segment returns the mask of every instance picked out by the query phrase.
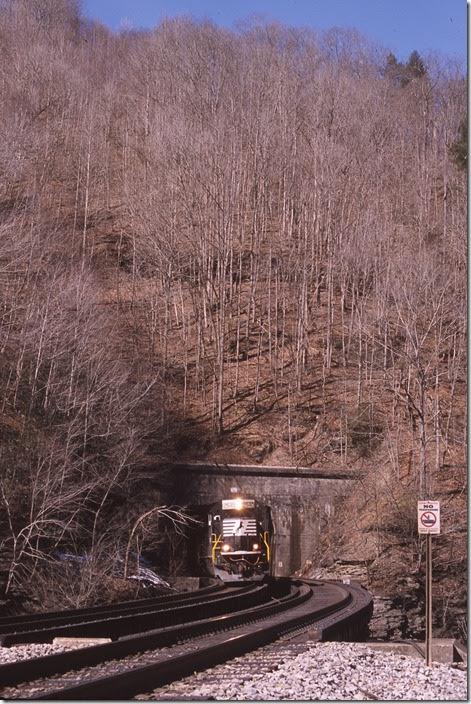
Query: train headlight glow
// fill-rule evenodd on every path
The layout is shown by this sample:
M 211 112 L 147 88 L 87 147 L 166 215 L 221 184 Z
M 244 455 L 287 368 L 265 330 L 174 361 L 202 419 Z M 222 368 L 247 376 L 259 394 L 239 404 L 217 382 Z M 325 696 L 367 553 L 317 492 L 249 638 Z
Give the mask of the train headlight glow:
M 236 510 L 241 510 L 243 507 L 243 501 L 241 498 L 237 498 L 236 500 L 235 498 L 234 506 Z
M 252 546 L 252 550 L 257 551 L 255 550 L 259 550 L 259 546 L 260 547 L 258 543 L 254 543 Z
M 222 549 L 223 552 L 227 552 L 231 550 L 231 546 L 227 544 L 223 544 Z

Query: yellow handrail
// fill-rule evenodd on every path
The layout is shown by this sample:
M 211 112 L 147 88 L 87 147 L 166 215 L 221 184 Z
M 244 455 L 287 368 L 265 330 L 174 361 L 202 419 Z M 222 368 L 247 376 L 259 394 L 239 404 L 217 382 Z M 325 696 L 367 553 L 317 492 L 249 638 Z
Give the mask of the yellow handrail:
M 211 555 L 213 563 L 215 562 L 215 553 L 218 546 L 222 541 L 222 537 L 221 535 L 217 536 L 214 532 L 213 534 L 212 532 L 211 537 L 212 546 Z
M 269 533 L 268 531 L 264 531 L 262 538 L 263 538 L 263 541 L 266 547 L 267 553 L 267 561 L 269 564 L 270 560 L 270 546 L 268 542 L 269 537 Z

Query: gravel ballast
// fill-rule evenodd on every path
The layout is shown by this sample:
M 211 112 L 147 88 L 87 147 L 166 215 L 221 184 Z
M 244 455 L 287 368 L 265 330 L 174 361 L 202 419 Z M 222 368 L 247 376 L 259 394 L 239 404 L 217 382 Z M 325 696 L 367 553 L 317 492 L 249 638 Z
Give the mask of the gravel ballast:
M 257 672 L 257 657 L 255 653 L 235 659 L 241 667 L 235 667 L 235 660 L 185 679 L 178 683 L 178 693 L 186 699 L 212 698 L 218 700 L 256 701 L 261 700 L 371 700 L 467 700 L 467 673 L 455 665 L 434 663 L 428 668 L 423 660 L 404 655 L 376 652 L 364 645 L 348 643 L 316 643 L 312 642 L 301 653 L 293 648 L 292 656 L 286 656 L 270 671 Z M 170 685 L 146 696 L 150 699 L 166 698 L 177 693 L 175 686 Z
M 467 673 L 462 665 L 434 663 L 428 668 L 423 660 L 404 655 L 377 652 L 365 645 L 348 643 L 322 643 L 310 642 L 297 647 L 268 646 L 252 653 L 199 673 L 146 695 L 145 699 L 169 698 L 169 693 L 187 699 L 208 698 L 233 701 L 286 700 L 304 701 L 315 700 L 410 700 L 467 701 Z M 70 649 L 60 645 L 34 644 L 0 649 L 0 660 L 2 664 L 55 653 Z
M 51 655 L 86 646 L 86 643 L 78 643 L 74 646 L 70 645 L 63 645 L 55 644 L 41 643 L 39 644 L 30 644 L 7 647 L 0 647 L 0 664 L 5 664 L 23 660 Z

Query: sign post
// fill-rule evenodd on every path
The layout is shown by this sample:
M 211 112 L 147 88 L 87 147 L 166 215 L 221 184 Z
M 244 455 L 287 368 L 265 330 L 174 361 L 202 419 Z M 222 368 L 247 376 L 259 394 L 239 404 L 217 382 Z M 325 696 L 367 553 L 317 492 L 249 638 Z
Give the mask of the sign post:
M 418 501 L 418 533 L 426 535 L 426 663 L 429 667 L 431 662 L 432 628 L 432 549 L 431 536 L 440 534 L 440 505 L 439 501 Z
M 426 665 L 430 666 L 432 658 L 431 659 L 432 633 L 432 555 L 431 534 L 427 532 L 426 539 Z

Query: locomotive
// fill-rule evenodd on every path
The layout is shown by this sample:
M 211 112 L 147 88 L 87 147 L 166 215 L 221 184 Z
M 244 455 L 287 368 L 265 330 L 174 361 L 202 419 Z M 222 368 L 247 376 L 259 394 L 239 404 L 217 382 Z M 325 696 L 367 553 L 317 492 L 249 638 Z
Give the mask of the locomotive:
M 208 526 L 210 534 L 210 540 L 211 560 L 215 574 L 225 581 L 248 578 L 253 579 L 262 578 L 266 575 L 270 574 L 272 557 L 273 527 L 270 508 L 258 502 L 252 498 L 235 497 L 230 499 L 224 499 L 211 505 L 208 514 Z

